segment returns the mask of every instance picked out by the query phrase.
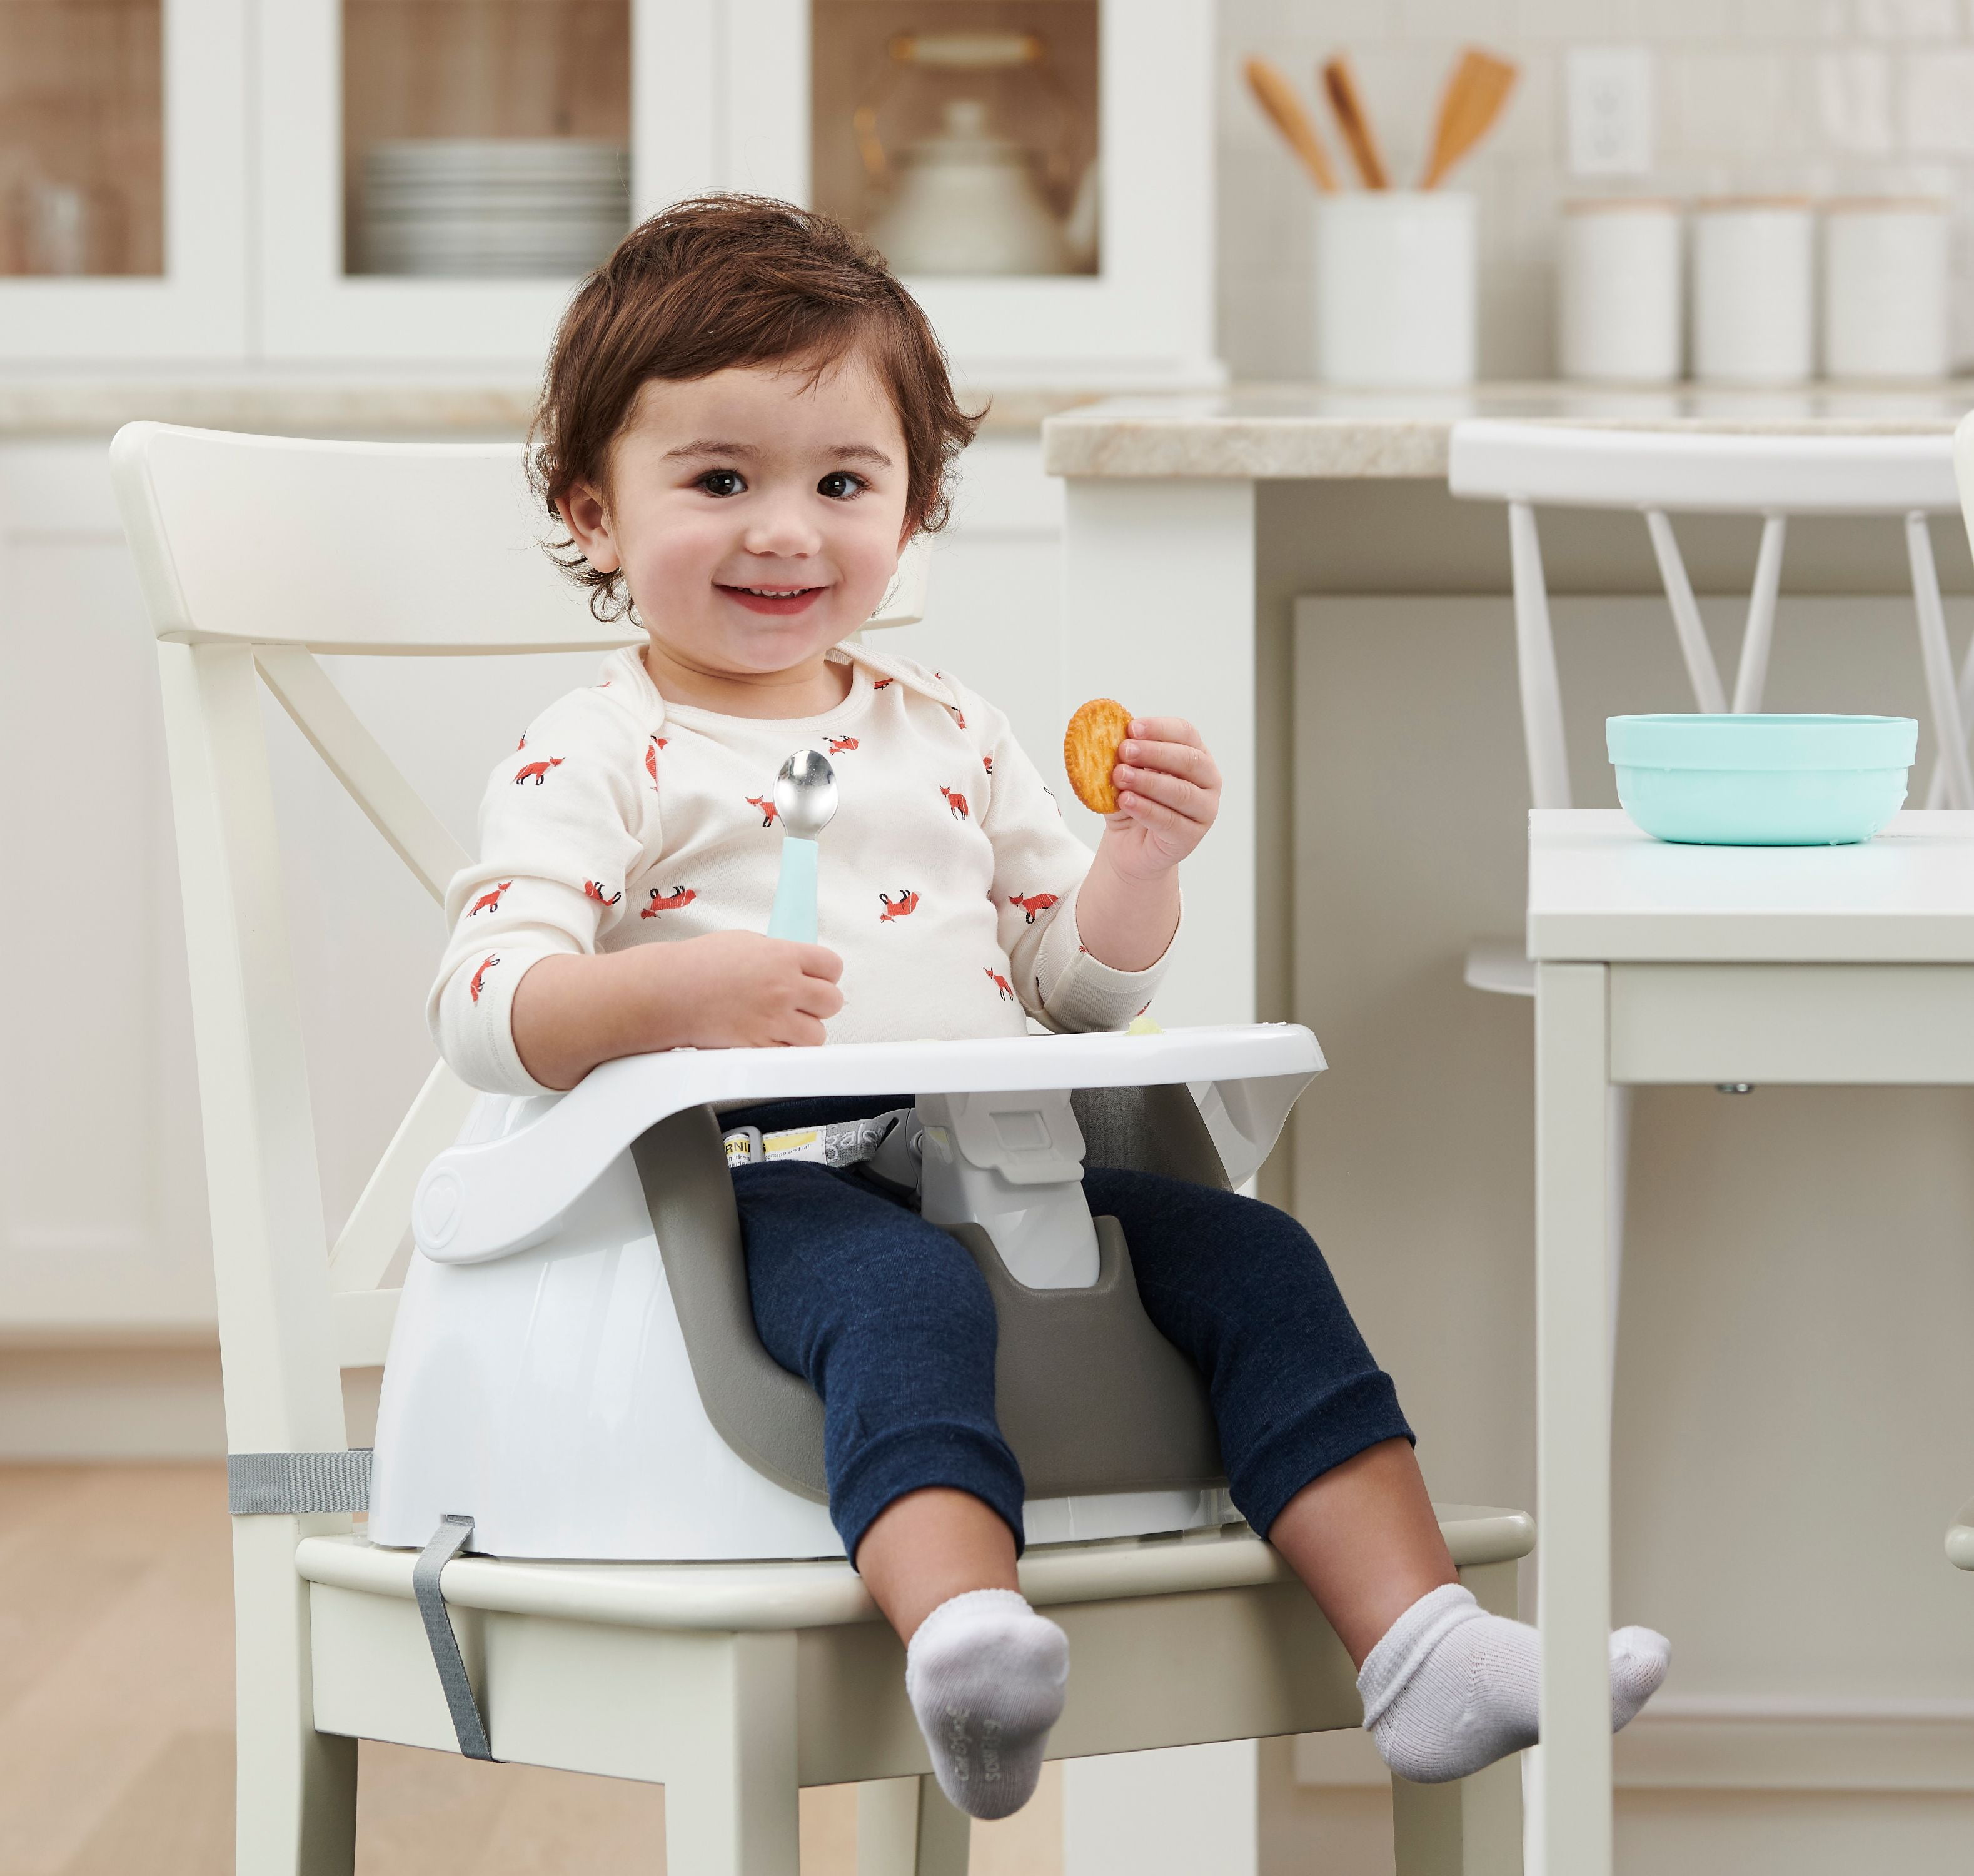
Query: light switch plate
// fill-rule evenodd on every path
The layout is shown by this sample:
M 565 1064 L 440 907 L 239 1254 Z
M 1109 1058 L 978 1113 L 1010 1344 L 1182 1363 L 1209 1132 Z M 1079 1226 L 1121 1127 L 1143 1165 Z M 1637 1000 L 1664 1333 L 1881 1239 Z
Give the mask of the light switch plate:
M 1646 47 L 1597 46 L 1573 48 L 1566 54 L 1565 91 L 1569 172 L 1577 176 L 1642 176 L 1651 173 L 1654 158 L 1654 93 L 1653 54 Z

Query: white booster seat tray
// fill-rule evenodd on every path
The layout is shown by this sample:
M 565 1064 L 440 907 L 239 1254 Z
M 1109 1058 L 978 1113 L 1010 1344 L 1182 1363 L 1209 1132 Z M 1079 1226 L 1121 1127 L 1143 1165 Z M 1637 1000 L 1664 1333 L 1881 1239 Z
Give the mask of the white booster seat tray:
M 484 1097 L 457 1143 L 432 1161 L 412 1206 L 416 1244 L 385 1369 L 369 1510 L 373 1542 L 422 1546 L 447 1514 L 473 1518 L 472 1548 L 504 1556 L 657 1560 L 840 1556 L 822 1486 L 821 1406 L 806 1382 L 772 1362 L 753 1330 L 718 1108 L 790 1098 L 913 1095 L 924 1113 L 952 1113 L 971 1096 L 993 1117 L 1031 1104 L 1074 1141 L 1067 1191 L 1080 1204 L 1081 1156 L 1212 1184 L 1238 1184 L 1260 1166 L 1323 1056 L 1306 1028 L 1264 1024 L 1175 1031 L 835 1045 L 821 1049 L 674 1051 L 606 1063 L 564 1097 Z M 1034 1289 L 996 1254 L 1005 1220 L 934 1214 L 982 1268 L 1002 1322 L 996 1404 L 1028 1482 L 1031 1542 L 1115 1536 L 1223 1521 L 1227 1512 L 1216 1445 L 1198 1376 L 1145 1318 L 1117 1221 L 1098 1219 L 1092 1281 Z M 993 1176 L 1024 1201 L 1060 1203 L 1063 1183 L 1025 1185 L 1017 1164 Z

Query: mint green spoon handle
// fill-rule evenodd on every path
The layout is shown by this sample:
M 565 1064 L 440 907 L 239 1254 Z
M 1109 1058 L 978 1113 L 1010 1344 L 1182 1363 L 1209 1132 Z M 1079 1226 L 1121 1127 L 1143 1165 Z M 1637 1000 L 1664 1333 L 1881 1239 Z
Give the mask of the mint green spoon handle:
M 815 943 L 818 932 L 817 887 L 818 848 L 815 841 L 788 834 L 783 837 L 779 875 L 767 933 L 771 936 Z

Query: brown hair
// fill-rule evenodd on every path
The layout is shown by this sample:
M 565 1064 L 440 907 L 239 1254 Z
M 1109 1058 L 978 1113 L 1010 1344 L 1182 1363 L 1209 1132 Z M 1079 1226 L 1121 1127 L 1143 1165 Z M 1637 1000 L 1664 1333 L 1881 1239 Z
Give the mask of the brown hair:
M 913 531 L 936 531 L 948 520 L 949 465 L 973 436 L 982 412 L 967 413 L 955 400 L 944 353 L 923 312 L 874 250 L 830 218 L 780 201 L 724 194 L 679 202 L 633 229 L 600 269 L 582 284 L 559 326 L 529 439 L 531 483 L 559 526 L 558 503 L 582 481 L 606 488 L 610 451 L 642 384 L 654 379 L 695 380 L 727 368 L 794 360 L 812 364 L 818 373 L 861 347 L 894 400 L 907 449 L 906 517 Z M 602 621 L 620 617 L 630 605 L 620 572 L 602 572 L 576 550 L 558 562 L 592 590 L 590 610 Z

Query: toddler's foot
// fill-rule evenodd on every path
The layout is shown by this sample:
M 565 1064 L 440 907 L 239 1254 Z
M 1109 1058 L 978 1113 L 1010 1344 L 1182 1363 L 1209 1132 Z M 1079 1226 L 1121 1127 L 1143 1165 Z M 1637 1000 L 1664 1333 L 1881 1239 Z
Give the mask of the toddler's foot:
M 1454 1583 L 1430 1592 L 1402 1614 L 1367 1656 L 1357 1682 L 1369 1729 L 1388 1766 L 1402 1776 L 1421 1783 L 1465 1778 L 1506 1754 L 1532 1746 L 1538 1739 L 1540 1642 L 1533 1627 L 1483 1612 L 1466 1588 Z M 1670 1645 L 1666 1638 L 1648 1628 L 1628 1626 L 1611 1635 L 1610 1655 L 1613 1731 L 1627 1725 L 1661 1684 L 1669 1666 Z
M 1037 1615 L 1015 1590 L 991 1589 L 963 1593 L 938 1606 L 920 1625 L 907 1647 L 907 1693 L 927 1743 L 940 1789 L 956 1807 L 976 1819 L 1007 1817 L 1028 1802 L 1038 1781 L 1048 1733 L 1064 1708 L 1067 1668 L 1067 1640 L 1059 1626 Z

